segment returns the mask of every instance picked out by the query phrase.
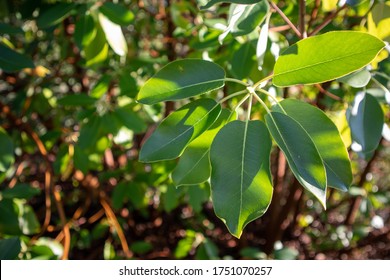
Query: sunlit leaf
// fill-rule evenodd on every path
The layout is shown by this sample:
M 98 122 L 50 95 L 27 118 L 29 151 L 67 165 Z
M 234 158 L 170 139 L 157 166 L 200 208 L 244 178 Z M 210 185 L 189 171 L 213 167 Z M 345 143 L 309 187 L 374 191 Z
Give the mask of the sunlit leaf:
M 363 67 L 369 63 L 374 59 L 384 46 L 383 42 L 375 37 L 366 33 L 350 31 L 334 31 L 304 39 L 291 46 L 280 56 L 276 62 L 274 70 L 273 83 L 277 86 L 284 87 L 299 84 L 310 84 L 326 82 L 346 75 Z

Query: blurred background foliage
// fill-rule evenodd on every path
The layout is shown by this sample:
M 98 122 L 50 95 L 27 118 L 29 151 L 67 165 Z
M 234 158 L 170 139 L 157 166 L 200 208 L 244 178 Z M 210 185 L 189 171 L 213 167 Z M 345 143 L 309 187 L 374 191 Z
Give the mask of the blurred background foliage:
M 275 183 L 275 195 L 269 211 L 262 217 L 247 226 L 240 240 L 232 237 L 213 211 L 208 183 L 176 188 L 169 175 L 178 163 L 174 161 L 145 164 L 137 162 L 139 149 L 145 136 L 149 135 L 159 121 L 175 108 L 172 102 L 143 107 L 134 100 L 141 85 L 167 62 L 184 57 L 211 59 L 225 68 L 230 77 L 256 81 L 272 72 L 276 54 L 298 40 L 278 13 L 271 16 L 269 40 L 262 69 L 258 70 L 255 52 L 259 30 L 255 28 L 266 15 L 258 12 L 254 31 L 229 33 L 222 44 L 217 41 L 227 24 L 229 5 L 221 4 L 201 12 L 197 6 L 207 1 L 158 0 L 112 1 L 0 0 L 0 259 L 122 259 L 126 258 L 159 259 L 349 259 L 390 258 L 390 182 L 389 105 L 390 63 L 387 50 L 383 51 L 372 65 L 370 72 L 375 79 L 368 82 L 367 89 L 380 103 L 385 117 L 383 137 L 375 152 L 363 155 L 350 150 L 355 180 L 348 193 L 329 190 L 328 211 L 323 211 L 320 204 L 294 184 L 282 153 L 275 148 L 271 160 Z M 328 18 L 332 19 L 319 32 L 344 29 L 366 31 L 386 41 L 390 35 L 390 4 L 385 1 L 349 1 L 345 4 L 330 0 L 306 0 L 308 30 L 315 30 Z M 276 95 L 294 97 L 316 105 L 327 112 L 337 124 L 348 147 L 352 143 L 345 111 L 360 89 L 339 81 L 324 83 L 322 89 L 310 86 L 297 86 L 285 89 L 272 88 Z M 298 0 L 274 1 L 294 23 L 298 22 Z M 225 94 L 237 91 L 237 86 L 228 84 Z M 263 109 L 257 104 L 253 105 L 260 113 Z

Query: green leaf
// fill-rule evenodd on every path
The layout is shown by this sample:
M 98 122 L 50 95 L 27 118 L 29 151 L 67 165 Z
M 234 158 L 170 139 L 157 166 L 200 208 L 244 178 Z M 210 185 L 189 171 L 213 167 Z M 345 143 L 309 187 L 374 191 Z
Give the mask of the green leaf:
M 42 29 L 55 25 L 61 22 L 66 18 L 76 5 L 75 3 L 57 3 L 52 7 L 47 10 L 46 10 L 38 17 L 37 22 L 38 27 Z
M 19 225 L 18 216 L 18 209 L 16 204 L 10 199 L 4 199 L 0 200 L 0 234 L 14 235 L 18 235 L 22 233 L 21 232 Z
M 278 112 L 272 112 L 266 115 L 266 122 L 272 136 L 283 152 L 293 173 L 299 182 L 321 202 L 324 208 L 326 208 L 326 188 L 327 186 L 326 173 L 323 161 L 316 146 L 308 134 L 299 123 L 289 116 Z
M 30 199 L 35 196 L 41 193 L 41 189 L 35 188 L 28 184 L 20 183 L 16 184 L 13 188 L 9 188 L 5 189 L 1 192 L 0 193 L 0 197 L 8 199 L 18 198 L 21 199 Z
M 185 59 L 172 62 L 164 67 L 151 78 L 145 84 L 141 89 L 138 95 L 138 102 L 145 104 L 154 104 L 163 101 L 183 99 L 198 95 L 223 87 L 224 85 L 225 72 L 220 66 L 212 62 L 198 59 Z
M 178 243 L 177 247 L 175 248 L 174 255 L 176 259 L 180 259 L 184 258 L 188 255 L 194 244 L 196 239 L 196 232 L 187 229 L 185 238 L 181 239 Z
M 248 34 L 254 30 L 260 25 L 269 11 L 269 5 L 267 1 L 259 1 L 261 2 L 255 1 L 259 3 L 251 5 L 244 6 L 244 10 L 242 14 L 232 27 L 230 33 L 236 36 L 240 36 Z M 230 6 L 229 21 L 232 16 L 231 12 L 232 12 L 238 4 L 233 4 Z
M 234 53 L 231 65 L 232 69 L 231 70 L 235 77 L 239 79 L 243 79 L 248 77 L 256 64 L 257 66 L 256 59 L 256 50 L 254 46 L 249 42 L 246 43 L 241 45 L 239 49 Z
M 120 56 L 124 56 L 127 54 L 128 50 L 127 44 L 120 26 L 114 23 L 102 14 L 98 14 L 99 21 L 104 32 L 108 43 L 115 53 Z
M 82 16 L 81 15 L 80 19 L 76 22 L 74 35 L 75 41 L 79 48 L 82 49 L 86 46 L 90 44 L 93 39 L 95 38 L 96 34 L 95 22 L 93 16 L 89 14 L 86 14 Z
M 358 152 L 369 153 L 374 151 L 378 147 L 382 134 L 384 119 L 384 115 L 381 107 L 375 97 L 369 94 L 361 92 L 356 95 L 353 106 L 347 113 L 347 117 L 351 132 L 352 139 L 359 145 L 357 149 L 353 149 Z M 353 147 L 357 145 L 352 145 Z
M 0 34 L 6 34 L 10 35 L 23 34 L 24 32 L 22 28 L 9 24 L 2 22 L 0 24 Z
M 20 228 L 25 235 L 29 235 L 38 233 L 40 230 L 40 225 L 36 215 L 32 207 L 19 201 L 18 200 L 19 214 L 19 224 Z
M 344 144 L 340 134 L 335 124 L 319 109 L 304 102 L 291 99 L 286 99 L 279 103 L 283 108 L 287 115 L 292 118 L 301 125 L 311 138 L 316 146 L 325 166 L 328 185 L 334 187 L 343 191 L 347 191 L 352 181 L 352 173 L 351 166 L 347 150 Z M 276 105 L 272 108 L 280 112 L 280 107 Z
M 15 72 L 21 70 L 25 68 L 34 68 L 35 66 L 32 60 L 26 56 L 15 51 L 7 47 L 0 43 L 0 69 L 6 72 Z
M 96 144 L 99 138 L 99 131 L 101 127 L 101 118 L 98 116 L 93 115 L 88 122 L 81 127 L 78 142 L 78 146 L 82 149 L 84 149 L 93 148 Z
M 101 6 L 99 7 L 99 11 L 103 14 L 111 21 L 119 25 L 127 25 L 131 23 L 134 19 L 134 14 L 124 6 L 119 4 L 117 4 L 110 2 L 106 2 Z
M 143 162 L 149 162 L 172 159 L 176 158 L 181 155 L 183 151 L 189 143 L 205 131 L 212 125 L 219 115 L 221 111 L 221 106 L 215 101 L 211 99 L 199 99 L 188 104 L 182 107 L 167 117 L 162 122 L 153 133 L 146 141 L 143 145 L 140 152 L 139 160 Z
M 205 5 L 200 7 L 200 9 L 207 9 L 214 5 L 218 3 L 228 3 L 245 4 L 254 4 L 259 2 L 259 0 L 210 0 Z
M 85 106 L 94 105 L 96 102 L 98 100 L 85 94 L 76 94 L 74 95 L 68 95 L 64 97 L 59 99 L 57 102 L 59 105 L 66 106 Z
M 211 172 L 209 157 L 209 152 L 211 144 L 215 136 L 222 127 L 227 123 L 231 113 L 228 109 L 223 109 L 220 115 L 213 125 L 207 131 L 190 143 L 182 155 L 178 164 L 172 174 L 172 178 L 176 186 L 185 185 L 199 184 L 208 180 L 210 176 Z
M 86 66 L 89 66 L 104 62 L 106 60 L 108 53 L 108 47 L 105 35 L 103 30 L 99 25 L 96 30 L 96 34 L 93 40 L 84 48 L 84 52 L 86 61 Z
M 363 67 L 372 61 L 384 46 L 383 42 L 375 37 L 366 33 L 351 31 L 334 31 L 304 39 L 289 47 L 277 60 L 274 69 L 273 83 L 277 86 L 284 87 L 299 84 L 312 84 L 326 82 L 346 75 Z
M 13 238 L 9 238 L 0 240 L 0 260 L 13 260 L 17 258 L 21 250 L 21 246 L 20 239 L 17 237 L 11 237 Z
M 146 131 L 147 127 L 147 126 L 144 120 L 136 113 L 129 108 L 127 107 L 118 107 L 113 113 L 114 117 L 118 119 L 122 125 L 131 130 L 135 133 L 141 133 Z
M 14 146 L 12 140 L 8 135 L 4 129 L 0 127 L 0 172 L 4 172 L 7 171 L 14 161 Z
M 349 74 L 338 79 L 339 82 L 345 83 L 355 88 L 361 88 L 366 86 L 369 82 L 371 78 L 371 75 L 369 71 L 364 69 L 350 74 Z
M 107 92 L 111 81 L 111 77 L 109 75 L 105 74 L 97 81 L 90 93 L 90 95 L 91 97 L 99 99 L 100 98 Z
M 212 168 L 211 181 L 211 191 L 213 203 L 216 215 L 223 220 L 232 234 L 238 238 L 240 237 L 243 229 L 248 223 L 256 219 L 265 213 L 271 201 L 273 191 L 269 160 L 272 144 L 270 136 L 265 124 L 259 121 L 233 121 L 224 126 L 215 137 L 210 150 L 210 159 Z

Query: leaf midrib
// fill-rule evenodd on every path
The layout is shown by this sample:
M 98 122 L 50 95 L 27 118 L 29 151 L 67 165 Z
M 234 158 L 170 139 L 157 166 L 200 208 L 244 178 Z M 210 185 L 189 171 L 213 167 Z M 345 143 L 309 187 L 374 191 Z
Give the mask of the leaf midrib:
M 242 211 L 243 195 L 243 185 L 244 181 L 245 165 L 245 155 L 246 145 L 247 133 L 249 122 L 249 120 L 246 120 L 245 125 L 243 139 L 243 144 L 241 158 L 241 170 L 240 177 L 241 175 L 240 190 L 240 202 L 239 213 L 238 224 L 236 225 L 239 225 Z
M 218 79 L 210 81 L 207 81 L 199 83 L 183 86 L 173 90 L 167 91 L 162 92 L 162 93 L 150 95 L 148 96 L 142 97 L 139 99 L 137 100 L 150 99 L 154 97 L 163 95 L 167 95 L 171 93 L 176 92 L 198 86 L 203 85 L 210 83 L 213 83 L 221 81 L 223 82 L 225 80 L 225 76 L 223 79 Z M 208 90 L 209 91 L 217 89 L 224 86 L 224 83 L 221 83 L 223 84 L 219 86 Z M 202 94 L 204 92 L 202 92 L 198 94 Z M 146 84 L 145 85 L 146 87 Z
M 303 69 L 305 69 L 315 67 L 319 65 L 325 64 L 331 62 L 342 60 L 342 59 L 357 55 L 358 55 L 376 50 L 376 48 L 372 48 L 372 49 L 367 50 L 350 54 L 335 58 L 336 59 L 330 59 L 323 61 L 300 67 L 293 69 L 281 72 L 281 73 L 274 75 L 274 78 L 280 76 L 280 75 L 284 75 L 299 71 Z
M 195 123 L 187 129 L 171 140 L 165 144 L 161 146 L 152 153 L 149 156 L 149 157 L 154 154 L 160 151 L 165 148 L 165 147 L 178 139 L 178 138 L 182 136 L 195 126 L 206 117 L 218 106 L 219 106 L 219 103 L 218 103 L 210 110 L 201 118 Z M 191 136 L 190 140 L 190 142 L 192 138 Z

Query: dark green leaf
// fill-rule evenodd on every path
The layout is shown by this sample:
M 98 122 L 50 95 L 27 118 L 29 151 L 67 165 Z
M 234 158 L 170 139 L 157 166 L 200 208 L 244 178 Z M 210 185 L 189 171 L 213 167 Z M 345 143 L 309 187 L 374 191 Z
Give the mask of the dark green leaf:
M 19 221 L 17 205 L 16 206 L 12 199 L 4 199 L 0 201 L 0 232 L 1 234 L 14 235 L 18 235 L 22 233 L 19 226 Z
M 122 25 L 126 25 L 130 24 L 133 20 L 134 18 L 134 14 L 128 9 L 124 6 L 123 5 L 110 2 L 106 2 L 101 6 L 99 7 L 99 11 L 103 14 L 111 21 L 117 24 Z
M 270 136 L 265 124 L 259 121 L 233 121 L 224 126 L 215 137 L 210 150 L 210 159 L 212 168 L 211 181 L 211 190 L 212 198 L 216 215 L 222 219 L 231 233 L 235 236 L 239 238 L 243 229 L 248 223 L 264 214 L 270 204 L 273 192 L 269 161 L 272 144 Z
M 1 22 L 0 25 L 0 34 L 5 34 L 12 35 L 19 34 L 23 34 L 24 32 L 22 28 L 18 27 L 5 23 Z
M 16 184 L 13 188 L 9 188 L 5 189 L 1 192 L 0 193 L 0 197 L 8 199 L 18 198 L 21 199 L 27 199 L 27 200 L 41 193 L 41 189 L 35 188 L 28 184 L 18 183 L 20 184 Z
M 153 104 L 163 101 L 183 99 L 198 95 L 223 87 L 224 85 L 225 72 L 220 66 L 212 62 L 198 59 L 185 59 L 172 62 L 165 66 L 150 79 L 145 84 L 141 89 L 138 95 L 138 102 L 145 104 Z
M 199 99 L 188 104 L 175 111 L 165 119 L 162 122 L 153 133 L 146 141 L 143 145 L 140 152 L 139 160 L 143 162 L 149 162 L 172 159 L 176 158 L 181 155 L 183 151 L 189 143 L 205 131 L 212 125 L 219 115 L 221 111 L 221 106 L 215 101 L 211 99 Z
M 375 37 L 366 33 L 351 31 L 334 31 L 304 39 L 289 47 L 277 60 L 274 69 L 273 83 L 277 86 L 289 86 L 299 84 L 310 84 L 326 82 L 346 75 L 363 67 L 369 63 L 374 59 L 384 46 L 383 42 Z
M 147 127 L 147 126 L 144 120 L 136 113 L 130 108 L 126 107 L 118 107 L 113 113 L 114 115 L 120 122 L 122 124 L 127 128 L 131 130 L 135 133 L 141 133 L 146 131 Z
M 231 113 L 228 109 L 223 109 L 220 115 L 213 125 L 207 131 L 190 143 L 180 158 L 180 160 L 177 166 L 172 173 L 172 178 L 176 186 L 185 185 L 199 184 L 209 179 L 211 172 L 209 157 L 209 152 L 211 144 L 215 136 L 218 132 L 226 123 Z
M 88 14 L 81 16 L 80 19 L 76 22 L 74 35 L 75 41 L 79 48 L 82 49 L 86 46 L 90 44 L 93 39 L 96 35 L 95 21 L 94 20 L 92 15 Z
M 57 24 L 63 21 L 75 7 L 77 5 L 74 3 L 57 3 L 52 7 L 45 11 L 38 17 L 37 22 L 38 27 L 43 29 Z
M 324 207 L 326 209 L 326 188 L 327 186 L 326 173 L 323 161 L 316 146 L 308 134 L 299 123 L 292 118 L 284 114 L 277 112 L 272 112 L 266 115 L 266 122 L 272 136 L 285 155 L 289 165 L 293 173 L 297 179 L 303 186 L 317 197 Z
M 249 42 L 246 43 L 241 45 L 239 49 L 234 53 L 231 66 L 232 66 L 232 71 L 235 77 L 239 79 L 249 78 L 248 77 L 253 69 L 257 64 L 256 59 L 256 51 L 254 46 Z
M 360 145 L 359 149 L 354 149 L 359 152 L 368 153 L 372 152 L 378 147 L 380 140 L 382 136 L 382 131 L 384 120 L 384 115 L 381 107 L 376 99 L 371 95 L 362 92 L 356 95 L 353 106 L 349 111 L 347 116 L 349 125 L 350 126 L 352 139 L 359 145 Z
M 34 68 L 35 66 L 32 60 L 26 56 L 15 51 L 7 47 L 0 43 L 0 69 L 6 72 L 15 72 L 21 70 L 25 68 Z
M 1 239 L 0 242 L 0 260 L 12 260 L 16 259 L 21 250 L 20 238 L 16 237 L 11 237 L 13 238 Z
M 64 97 L 59 99 L 57 102 L 59 105 L 66 106 L 87 106 L 92 105 L 96 103 L 97 99 L 96 99 L 85 94 L 77 94 L 75 95 L 68 95 Z
M 254 4 L 259 2 L 259 0 L 209 0 L 204 6 L 200 7 L 202 9 L 207 9 L 214 5 L 218 3 L 228 3 L 245 4 Z M 260 0 L 261 1 L 263 0 Z
M 98 116 L 93 115 L 88 122 L 81 127 L 80 133 L 78 141 L 78 146 L 82 149 L 86 149 L 94 147 L 99 138 L 99 131 L 101 127 L 101 118 Z
M 286 99 L 279 103 L 283 108 L 287 115 L 292 118 L 301 125 L 311 138 L 316 146 L 321 157 L 323 159 L 326 171 L 328 185 L 339 189 L 346 192 L 352 182 L 352 171 L 347 150 L 336 126 L 321 110 L 301 101 L 290 99 Z M 272 108 L 280 112 L 280 107 L 276 105 Z
M 9 167 L 13 164 L 14 160 L 14 148 L 12 140 L 8 135 L 4 129 L 0 127 L 0 172 L 3 172 L 7 171 Z
M 32 207 L 28 205 L 20 203 L 19 204 L 19 224 L 20 228 L 25 235 L 29 235 L 38 233 L 40 230 L 40 225 L 36 215 Z

